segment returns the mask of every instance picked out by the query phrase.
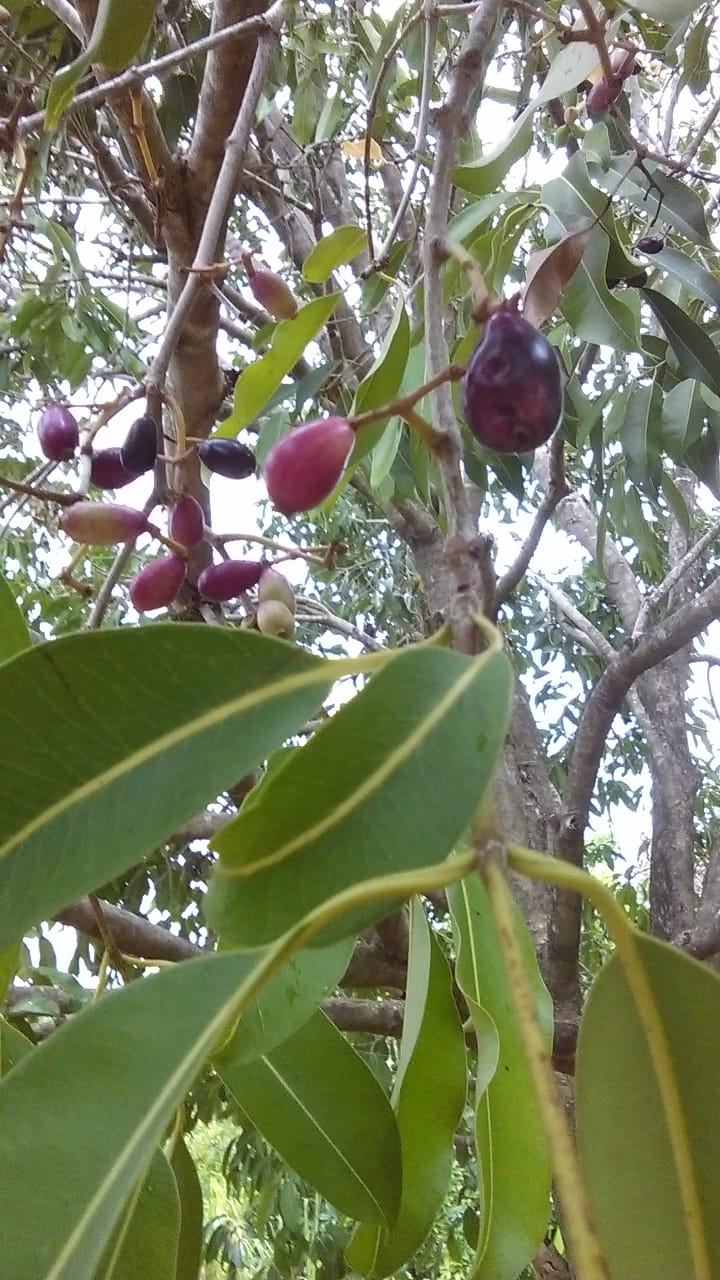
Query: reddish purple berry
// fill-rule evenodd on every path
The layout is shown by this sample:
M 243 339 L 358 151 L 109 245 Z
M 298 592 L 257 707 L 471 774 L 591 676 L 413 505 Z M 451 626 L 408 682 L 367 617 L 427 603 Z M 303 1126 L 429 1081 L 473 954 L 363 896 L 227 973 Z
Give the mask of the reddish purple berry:
M 209 567 L 200 574 L 197 585 L 199 593 L 204 599 L 214 602 L 224 602 L 235 598 L 243 592 L 256 586 L 261 576 L 264 566 L 264 562 L 230 560 Z
M 479 342 L 471 356 L 462 379 L 462 404 L 466 422 L 481 444 L 498 452 L 518 453 L 534 449 L 548 440 L 560 423 L 563 398 L 561 370 L 556 351 L 535 327 L 514 311 L 501 310 L 490 317 Z
M 210 471 L 232 479 L 244 479 L 255 473 L 257 464 L 255 456 L 251 449 L 238 440 L 221 438 L 204 440 L 198 447 L 198 455 L 201 461 Z
M 139 475 L 151 470 L 154 466 L 158 450 L 158 432 L 155 420 L 150 415 L 144 415 L 136 420 L 130 428 L 120 451 L 123 464 L 129 471 Z
M 138 572 L 130 584 L 129 592 L 131 603 L 138 612 L 150 611 L 168 606 L 177 596 L 185 579 L 185 561 L 176 555 L 165 555 L 151 562 Z
M 346 418 L 334 416 L 297 427 L 279 441 L 270 451 L 265 462 L 264 477 L 269 495 L 274 505 L 286 515 L 308 510 L 323 502 L 334 489 L 341 477 L 354 443 L 354 432 Z
M 60 528 L 76 541 L 90 545 L 107 545 L 132 540 L 148 529 L 148 520 L 143 512 L 129 507 L 116 504 L 106 504 L 87 501 L 79 501 L 63 511 L 59 523 Z
M 69 409 L 62 405 L 54 403 L 47 407 L 40 417 L 37 430 L 41 449 L 46 458 L 53 461 L 67 461 L 72 457 L 79 444 L 79 430 L 77 421 Z
M 91 459 L 91 484 L 98 488 L 114 490 L 120 488 L 138 478 L 138 473 L 128 470 L 122 460 L 120 448 L 113 447 L 93 452 Z
M 190 495 L 185 495 L 177 504 L 171 513 L 169 525 L 169 533 L 172 538 L 187 548 L 196 547 L 204 538 L 204 516 L 202 508 L 195 498 Z
M 294 318 L 298 310 L 297 300 L 286 282 L 278 274 L 266 269 L 257 269 L 250 275 L 249 282 L 250 289 L 258 303 L 265 308 L 274 319 L 281 320 Z
M 623 79 L 618 75 L 609 83 L 604 77 L 593 85 L 587 96 L 586 103 L 587 113 L 593 116 L 600 115 L 606 112 L 619 96 L 623 86 Z

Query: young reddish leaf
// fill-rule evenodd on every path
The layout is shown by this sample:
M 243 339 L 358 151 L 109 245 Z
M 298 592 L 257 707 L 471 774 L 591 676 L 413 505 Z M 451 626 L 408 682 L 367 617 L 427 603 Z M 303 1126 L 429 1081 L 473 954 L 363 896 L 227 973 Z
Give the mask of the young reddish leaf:
M 593 223 L 565 234 L 553 246 L 532 254 L 527 263 L 527 281 L 524 294 L 523 317 L 539 328 L 555 311 L 564 289 L 580 264 Z

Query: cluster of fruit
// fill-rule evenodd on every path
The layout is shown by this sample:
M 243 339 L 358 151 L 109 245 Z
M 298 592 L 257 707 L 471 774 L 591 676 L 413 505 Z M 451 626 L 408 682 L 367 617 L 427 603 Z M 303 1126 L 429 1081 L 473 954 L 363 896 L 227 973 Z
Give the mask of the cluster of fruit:
M 116 489 L 124 486 L 153 468 L 158 452 L 158 428 L 154 419 L 146 415 L 137 419 L 132 425 L 122 446 L 92 451 L 90 480 L 93 486 L 103 489 Z M 61 404 L 53 403 L 48 406 L 41 416 L 38 425 L 38 434 L 41 448 L 47 459 L 57 462 L 70 461 L 79 446 L 79 430 L 77 421 L 71 411 Z

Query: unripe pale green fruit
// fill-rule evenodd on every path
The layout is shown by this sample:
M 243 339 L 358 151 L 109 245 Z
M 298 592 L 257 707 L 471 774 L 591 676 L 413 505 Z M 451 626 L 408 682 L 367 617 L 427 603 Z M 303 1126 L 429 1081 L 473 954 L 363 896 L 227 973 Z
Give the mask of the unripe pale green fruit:
M 258 629 L 264 634 L 288 640 L 294 638 L 295 624 L 293 615 L 286 605 L 278 600 L 271 599 L 261 602 L 258 606 L 256 618 Z
M 134 539 L 147 530 L 148 522 L 146 515 L 136 509 L 116 504 L 106 504 L 87 501 L 79 501 L 64 510 L 59 522 L 60 528 L 77 542 L 90 545 L 110 545 Z
M 280 601 L 294 616 L 296 605 L 295 595 L 291 586 L 283 574 L 271 567 L 267 567 L 263 572 L 258 585 L 258 603 L 269 601 Z

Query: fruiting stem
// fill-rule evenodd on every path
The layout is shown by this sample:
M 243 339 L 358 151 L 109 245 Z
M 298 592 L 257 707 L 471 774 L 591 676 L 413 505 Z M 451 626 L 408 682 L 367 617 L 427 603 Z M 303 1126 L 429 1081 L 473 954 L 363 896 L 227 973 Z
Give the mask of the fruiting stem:
M 576 1271 L 583 1280 L 607 1280 L 606 1268 L 591 1219 L 577 1153 L 566 1121 L 549 1050 L 541 1027 L 516 928 L 512 897 L 508 888 L 504 866 L 505 848 L 499 838 L 486 834 L 478 847 L 478 867 L 488 894 L 499 947 L 515 1010 L 520 1035 L 551 1160 L 556 1187 L 564 1212 L 563 1230 L 567 1237 Z
M 0 475 L 0 487 L 5 487 L 14 492 L 43 501 L 55 503 L 62 506 L 71 506 L 78 500 L 78 495 L 60 493 L 12 480 L 4 475 Z
M 420 400 L 444 383 L 458 381 L 463 377 L 464 366 L 457 364 L 450 364 L 412 392 L 406 393 L 379 407 L 360 414 L 349 417 L 348 422 L 354 431 L 374 422 L 394 416 L 399 416 L 410 422 L 409 414 Z M 425 422 L 423 428 L 416 427 L 426 439 L 426 431 L 431 432 L 434 440 L 427 440 L 431 448 L 442 438 Z
M 341 548 L 338 544 L 329 543 L 302 549 L 285 545 L 258 534 L 231 533 L 208 536 L 208 541 L 219 547 L 228 542 L 241 541 L 250 544 L 254 543 L 279 553 L 286 559 L 301 558 L 322 568 L 328 568 L 327 558 L 329 554 L 337 553 Z
M 170 550 L 174 554 L 186 560 L 188 553 L 188 548 L 183 544 L 169 536 L 161 532 L 158 527 L 148 522 L 147 530 L 150 534 Z

